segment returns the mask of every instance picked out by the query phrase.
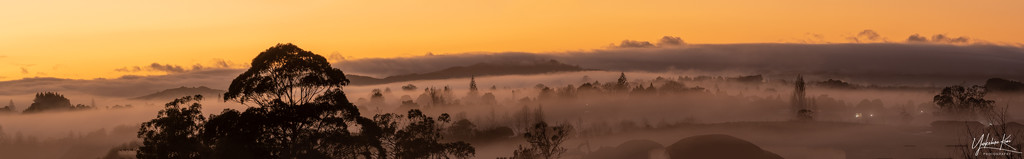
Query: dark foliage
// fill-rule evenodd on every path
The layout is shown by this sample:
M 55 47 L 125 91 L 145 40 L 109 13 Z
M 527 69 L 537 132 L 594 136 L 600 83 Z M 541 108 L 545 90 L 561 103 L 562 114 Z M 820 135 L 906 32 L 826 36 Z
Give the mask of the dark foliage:
M 732 81 L 744 83 L 760 83 L 764 81 L 764 78 L 761 76 L 763 75 L 752 75 L 748 76 L 741 76 L 727 79 L 729 80 L 727 81 Z
M 157 118 L 151 120 L 143 123 L 138 133 L 138 137 L 143 138 L 143 146 L 140 146 L 136 158 L 179 158 L 183 159 L 192 158 L 202 158 L 210 152 L 210 147 L 204 145 L 200 138 L 200 133 L 205 120 L 201 113 L 201 106 L 198 102 L 203 99 L 201 95 L 180 98 L 166 104 L 165 109 L 158 112 Z
M 72 106 L 69 100 L 62 95 L 58 93 L 54 92 L 44 92 L 42 93 L 37 93 L 33 102 L 23 113 L 34 113 L 46 111 L 61 111 L 72 110 L 77 107 Z
M 484 142 L 495 141 L 504 139 L 508 139 L 514 135 L 514 131 L 511 128 L 507 127 L 498 127 L 494 128 L 477 131 L 475 134 L 475 140 L 478 141 Z
M 841 80 L 829 79 L 825 81 L 816 82 L 815 85 L 821 87 L 827 88 L 844 89 L 854 89 L 860 87 Z
M 12 99 L 9 104 L 1 108 L 0 109 L 0 113 L 9 113 L 17 111 L 14 103 Z
M 440 142 L 443 138 L 442 134 L 443 128 L 441 124 L 450 122 L 450 116 L 444 113 L 436 118 L 427 116 L 417 109 L 412 109 L 405 115 L 396 114 L 390 113 L 377 115 L 373 118 L 377 125 L 380 125 L 381 134 L 379 139 L 388 153 L 386 158 L 465 158 L 472 157 L 475 153 L 475 149 L 467 143 L 461 141 L 445 143 Z
M 407 133 L 395 133 L 392 125 L 377 125 L 378 121 L 361 116 L 357 107 L 348 100 L 341 88 L 349 82 L 341 71 L 331 67 L 324 58 L 289 44 L 280 44 L 262 53 L 253 60 L 253 66 L 233 81 L 223 100 L 256 105 L 241 111 L 226 108 L 220 115 L 211 115 L 208 120 L 203 120 L 198 103 L 184 109 L 179 105 L 200 97 L 178 99 L 168 104 L 168 108 L 149 124 L 143 125 L 140 135 L 145 140 L 144 145 L 148 150 L 138 152 L 139 158 L 413 158 L 445 156 L 466 157 L 473 155 L 473 149 L 467 142 L 440 143 L 440 126 L 417 110 L 409 114 L 410 125 L 406 127 Z M 400 136 L 401 149 L 385 149 L 387 136 Z M 445 115 L 440 120 L 447 123 L 449 118 Z
M 791 110 L 795 115 L 796 119 L 799 120 L 806 121 L 813 120 L 814 116 L 814 105 L 809 100 L 806 96 L 806 88 L 805 83 L 802 76 L 798 75 L 795 84 L 794 92 L 791 98 Z
M 561 154 L 567 151 L 567 148 L 562 147 L 562 145 L 569 137 L 572 127 L 568 125 L 550 127 L 546 122 L 539 122 L 533 125 L 535 126 L 526 132 L 523 137 L 531 144 L 528 148 L 521 145 L 513 153 L 512 159 L 548 159 L 559 158 Z
M 614 90 L 621 91 L 626 91 L 629 87 L 629 83 L 623 71 L 621 74 L 620 72 L 620 76 L 617 81 L 617 82 L 614 86 Z
M 418 89 L 418 87 L 412 84 L 410 84 L 400 87 L 405 91 L 414 91 Z
M 294 45 L 290 44 L 279 44 L 259 54 L 251 63 L 251 67 L 232 81 L 228 91 L 224 96 L 224 100 L 234 100 L 241 103 L 253 102 L 259 105 L 272 105 L 277 100 L 292 105 L 301 105 L 311 102 L 320 95 L 348 84 L 349 81 L 341 70 L 331 67 L 329 62 L 323 57 L 301 49 Z
M 984 97 L 987 92 L 985 88 L 977 85 L 969 87 L 966 87 L 957 85 L 946 87 L 941 91 L 941 93 L 933 97 L 933 102 L 940 107 L 940 112 L 951 117 L 960 119 L 973 120 L 981 114 L 992 110 L 993 108 L 994 101 L 985 99 Z
M 476 125 L 467 119 L 462 119 L 453 123 L 448 129 L 448 131 L 453 140 L 457 140 L 466 141 L 470 139 L 473 139 L 475 136 Z

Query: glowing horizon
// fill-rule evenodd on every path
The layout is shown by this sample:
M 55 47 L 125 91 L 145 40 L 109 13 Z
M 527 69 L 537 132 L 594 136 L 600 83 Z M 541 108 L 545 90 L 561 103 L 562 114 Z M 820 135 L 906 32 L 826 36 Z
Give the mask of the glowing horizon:
M 891 42 L 904 42 L 909 35 L 918 34 L 928 37 L 937 34 L 969 37 L 973 40 L 998 44 L 1020 45 L 1024 40 L 1024 21 L 1015 20 L 1024 14 L 1017 6 L 1024 6 L 1024 1 L 1001 0 L 980 2 L 966 1 L 827 1 L 793 0 L 766 2 L 728 1 L 561 1 L 516 1 L 512 2 L 448 1 L 439 2 L 409 1 L 396 2 L 328 1 L 283 2 L 271 1 L 223 1 L 145 2 L 116 0 L 97 2 L 57 1 L 16 1 L 0 2 L 0 14 L 13 15 L 0 18 L 0 49 L 0 82 L 30 77 L 51 77 L 77 79 L 114 78 L 126 75 L 158 75 L 166 72 L 138 71 L 116 71 L 155 63 L 190 67 L 194 65 L 244 67 L 256 54 L 277 43 L 293 43 L 307 50 L 329 57 L 334 54 L 350 58 L 381 58 L 423 55 L 428 53 L 443 54 L 474 52 L 557 52 L 600 49 L 623 40 L 655 41 L 662 36 L 679 36 L 688 43 L 706 44 L 753 43 L 839 43 L 852 42 L 846 38 L 866 29 L 874 30 Z

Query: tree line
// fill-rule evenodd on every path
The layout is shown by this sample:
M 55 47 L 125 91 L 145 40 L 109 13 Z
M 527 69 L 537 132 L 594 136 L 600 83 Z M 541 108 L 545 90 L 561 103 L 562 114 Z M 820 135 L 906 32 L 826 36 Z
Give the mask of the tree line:
M 451 116 L 447 114 L 436 116 L 427 115 L 417 109 L 412 109 L 403 114 L 395 113 L 377 114 L 367 118 L 361 115 L 357 107 L 348 100 L 342 88 L 350 82 L 342 71 L 331 67 L 325 58 L 291 44 L 279 44 L 261 53 L 253 60 L 250 68 L 233 80 L 223 99 L 249 106 L 246 110 L 225 109 L 218 114 L 203 115 L 201 101 L 205 99 L 200 94 L 176 99 L 166 104 L 164 109 L 158 112 L 156 118 L 142 124 L 138 133 L 143 142 L 135 156 L 139 158 L 467 158 L 475 156 L 475 147 L 463 141 L 452 141 L 445 139 L 441 132 L 452 128 L 443 126 L 451 122 Z M 516 153 L 522 156 L 558 156 L 549 140 L 565 141 L 568 127 L 554 127 L 554 137 L 547 132 L 547 123 L 538 123 L 535 133 L 527 135 L 531 143 L 541 143 Z M 472 123 L 465 121 L 457 121 L 455 129 L 472 129 Z

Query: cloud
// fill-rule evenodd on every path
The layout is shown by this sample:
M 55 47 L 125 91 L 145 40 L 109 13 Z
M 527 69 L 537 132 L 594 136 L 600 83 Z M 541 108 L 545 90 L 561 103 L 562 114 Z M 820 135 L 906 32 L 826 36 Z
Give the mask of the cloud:
M 328 55 L 327 58 L 330 62 L 338 62 L 346 60 L 346 59 L 343 55 L 336 51 Z
M 182 67 L 177 65 L 164 64 L 162 65 L 158 63 L 152 63 L 152 64 L 148 66 L 148 68 L 153 70 L 158 71 L 172 73 L 178 73 L 187 71 Z
M 628 49 L 612 49 L 558 53 L 527 53 L 521 52 L 458 54 L 395 58 L 376 58 L 353 60 L 333 64 L 347 73 L 383 77 L 393 75 L 436 71 L 455 66 L 463 66 L 477 63 L 496 62 L 513 63 L 525 61 L 546 60 L 552 59 L 586 68 L 620 71 L 645 71 L 650 72 L 673 71 L 728 72 L 748 74 L 762 74 L 783 77 L 799 74 L 805 74 L 835 77 L 848 77 L 879 81 L 894 81 L 902 79 L 937 81 L 945 81 L 982 80 L 993 77 L 1024 79 L 1024 67 L 1024 51 L 1021 47 L 988 45 L 924 45 L 909 43 L 886 43 L 848 44 L 694 44 L 683 47 Z
M 671 46 L 682 45 L 686 43 L 679 37 L 667 36 L 665 36 L 661 38 L 657 46 Z
M 621 48 L 644 48 L 655 47 L 655 45 L 647 41 L 638 41 L 628 40 L 624 40 L 617 46 L 614 47 Z
M 643 41 L 625 40 L 621 41 L 619 45 L 611 44 L 610 48 L 653 48 L 658 47 L 677 46 L 685 44 L 683 40 L 679 37 L 669 36 L 665 36 L 660 39 L 656 45 L 648 41 Z
M 871 42 L 886 42 L 887 40 L 875 31 L 870 29 L 866 29 L 856 34 L 855 36 L 847 37 L 848 40 L 854 43 Z
M 914 34 L 910 36 L 909 36 L 907 40 L 907 42 L 916 43 L 930 43 L 953 44 L 969 44 L 971 41 L 969 37 L 959 36 L 961 37 L 953 37 L 942 34 L 937 34 L 933 35 L 931 40 L 925 37 L 918 34 Z
M 915 34 L 911 35 L 907 38 L 907 42 L 929 42 L 927 38 L 919 35 L 920 34 Z
M 125 67 L 114 69 L 114 71 L 121 72 L 126 72 L 130 73 L 139 72 L 153 72 L 176 73 L 181 73 L 195 71 L 205 70 L 220 69 L 235 68 L 244 67 L 244 65 L 237 64 L 221 59 L 213 59 L 210 63 L 205 65 L 201 64 L 195 64 L 190 67 L 186 67 L 178 65 L 167 64 L 153 63 L 149 65 L 141 66 L 135 66 Z
M 880 35 L 876 32 L 872 30 L 868 29 L 869 30 L 865 30 L 859 33 L 858 32 L 858 37 L 863 37 L 869 40 L 878 40 L 880 39 Z
M 970 41 L 969 38 L 961 36 L 962 37 L 954 37 L 956 38 L 950 37 L 945 36 L 947 35 L 941 34 L 937 34 L 933 36 L 932 41 L 932 42 L 941 43 L 967 43 Z

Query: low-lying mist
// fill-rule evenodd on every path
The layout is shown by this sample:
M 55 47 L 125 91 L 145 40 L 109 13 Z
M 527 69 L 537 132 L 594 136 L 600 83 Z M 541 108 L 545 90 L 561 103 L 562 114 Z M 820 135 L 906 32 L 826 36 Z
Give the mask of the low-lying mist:
M 928 131 L 929 124 L 939 119 L 933 115 L 937 108 L 931 100 L 942 88 L 938 87 L 893 87 L 858 81 L 843 81 L 859 87 L 836 87 L 822 82 L 830 79 L 824 77 L 810 76 L 805 78 L 808 84 L 806 95 L 816 107 L 813 124 L 795 122 L 791 102 L 796 78 L 771 78 L 735 73 L 706 74 L 695 72 L 632 72 L 586 71 L 532 75 L 512 75 L 436 80 L 414 81 L 374 85 L 349 86 L 344 88 L 349 100 L 357 105 L 364 117 L 384 113 L 402 113 L 414 108 L 434 116 L 443 113 L 451 114 L 454 121 L 465 119 L 474 124 L 477 132 L 509 128 L 516 135 L 484 139 L 468 139 L 477 149 L 476 158 L 510 157 L 515 146 L 526 143 L 519 136 L 536 120 L 573 125 L 573 135 L 564 146 L 570 150 L 564 156 L 568 158 L 593 158 L 593 154 L 611 150 L 618 145 L 631 140 L 650 140 L 666 146 L 686 137 L 707 134 L 726 134 L 751 142 L 785 158 L 830 158 L 887 157 L 858 151 L 872 151 L 872 146 L 905 148 L 912 144 L 922 152 L 947 152 L 943 146 L 956 140 L 930 136 L 926 137 L 913 136 Z M 73 104 L 100 105 L 88 110 L 24 114 L 18 113 L 0 114 L 0 154 L 17 158 L 96 158 L 110 155 L 133 156 L 116 150 L 138 142 L 135 136 L 139 124 L 154 118 L 166 101 L 117 98 L 88 92 L 54 89 L 70 99 Z M 247 106 L 208 96 L 202 103 L 204 114 L 216 114 L 227 108 L 239 110 Z M 1022 103 L 1020 95 L 989 95 L 999 107 L 1010 106 L 1011 117 L 1024 114 L 1014 106 Z M 12 99 L 20 111 L 31 105 L 32 94 L 0 96 L 0 99 Z M 616 88 L 621 74 L 625 76 L 626 88 Z M 470 81 L 475 81 L 477 92 L 471 92 Z M 225 86 L 213 84 L 211 88 L 223 90 Z M 936 157 L 929 155 L 908 155 L 914 157 Z

